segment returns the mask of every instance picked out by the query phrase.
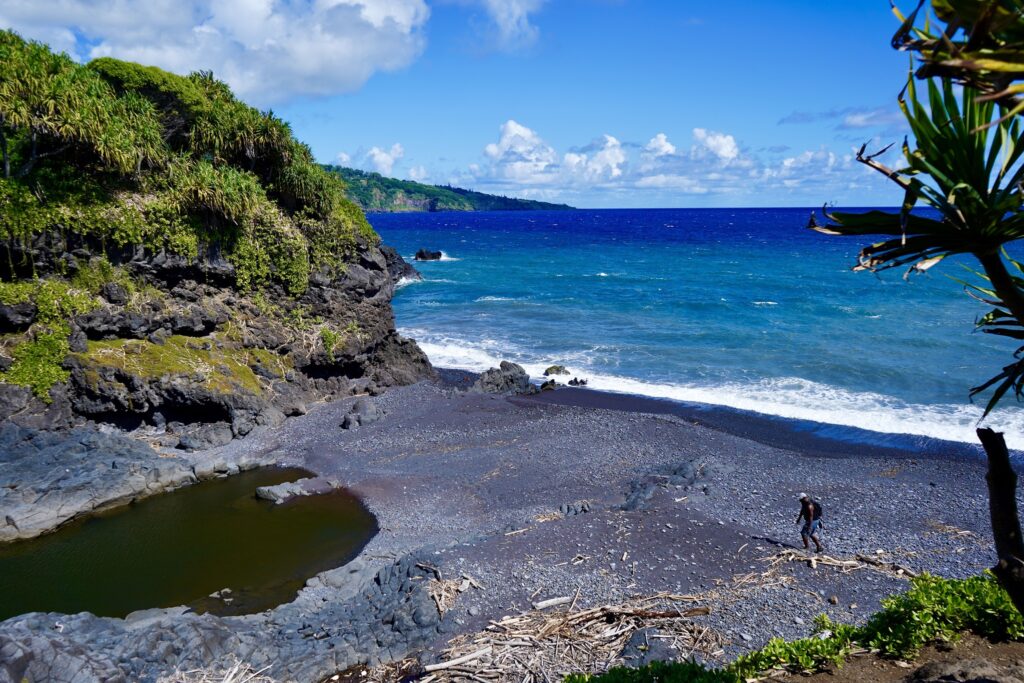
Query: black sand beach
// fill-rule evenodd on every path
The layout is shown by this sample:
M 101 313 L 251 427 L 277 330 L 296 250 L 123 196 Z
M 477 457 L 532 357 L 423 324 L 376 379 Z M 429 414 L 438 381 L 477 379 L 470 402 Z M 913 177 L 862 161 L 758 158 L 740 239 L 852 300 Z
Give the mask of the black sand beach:
M 763 568 L 767 557 L 800 545 L 797 494 L 806 490 L 825 504 L 827 522 L 826 553 L 837 558 L 868 554 L 914 569 L 952 577 L 973 575 L 992 565 L 983 462 L 965 445 L 936 442 L 915 451 L 829 440 L 766 418 L 687 407 L 640 397 L 567 389 L 531 397 L 502 397 L 453 391 L 451 381 L 445 386 L 427 383 L 393 390 L 376 399 L 387 415 L 380 422 L 349 433 L 336 429 L 347 408 L 344 403 L 327 404 L 257 440 L 238 441 L 227 449 L 280 449 L 289 464 L 301 464 L 354 490 L 380 519 L 382 531 L 363 553 L 369 557 L 398 557 L 414 549 L 431 547 L 442 575 L 472 577 L 485 587 L 461 596 L 438 646 L 452 633 L 474 630 L 547 598 L 579 594 L 580 605 L 599 604 L 655 592 L 698 593 L 740 574 Z M 759 645 L 774 635 L 796 637 L 810 634 L 812 618 L 823 611 L 839 621 L 858 621 L 878 608 L 880 599 L 907 586 L 903 578 L 867 571 L 840 573 L 792 563 L 796 588 L 770 591 L 724 610 L 713 609 L 708 621 L 734 643 L 730 653 Z M 590 511 L 577 515 L 571 508 L 585 502 Z
M 539 601 L 567 596 L 582 608 L 665 592 L 695 596 L 711 613 L 695 618 L 722 639 L 717 658 L 728 659 L 776 637 L 809 636 L 818 613 L 843 622 L 858 622 L 877 609 L 883 598 L 908 586 L 906 570 L 956 577 L 975 575 L 993 564 L 983 462 L 964 445 L 932 443 L 915 451 L 831 440 L 776 420 L 635 397 L 567 389 L 530 396 L 504 396 L 466 392 L 468 375 L 443 371 L 441 380 L 392 389 L 380 396 L 323 403 L 273 429 L 261 429 L 226 446 L 191 456 L 194 470 L 227 471 L 237 462 L 302 466 L 326 482 L 352 489 L 376 516 L 381 529 L 351 565 L 312 578 L 293 602 L 257 615 L 225 618 L 156 609 L 120 620 L 80 615 L 27 615 L 0 624 L 0 641 L 38 653 L 50 650 L 70 671 L 86 657 L 88 671 L 124 665 L 146 681 L 170 667 L 215 664 L 230 652 L 284 680 L 317 680 L 354 665 L 418 656 L 435 661 L 451 638 L 481 630 L 492 620 L 530 610 Z M 839 559 L 869 556 L 880 568 L 861 562 L 849 569 L 807 564 L 799 539 L 797 495 L 804 490 L 825 504 L 825 554 Z M 474 581 L 439 618 L 422 588 L 432 576 Z M 340 426 L 356 400 L 371 401 L 384 413 L 379 420 L 350 430 Z

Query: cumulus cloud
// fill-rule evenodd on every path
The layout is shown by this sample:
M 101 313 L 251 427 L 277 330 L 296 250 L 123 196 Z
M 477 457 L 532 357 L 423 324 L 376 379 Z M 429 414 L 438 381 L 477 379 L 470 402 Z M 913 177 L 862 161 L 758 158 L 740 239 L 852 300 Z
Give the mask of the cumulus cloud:
M 385 176 L 392 175 L 396 163 L 405 156 L 405 150 L 402 144 L 395 142 L 389 149 L 376 146 L 371 147 L 368 151 L 362 148 L 352 154 L 342 151 L 336 155 L 337 163 L 343 166 L 348 166 L 379 173 Z
M 211 69 L 217 77 L 227 81 L 240 96 L 261 106 L 286 101 L 297 96 L 327 95 L 355 90 L 376 72 L 400 69 L 413 61 L 424 48 L 423 28 L 430 14 L 425 0 L 314 0 L 286 3 L 275 0 L 47 0 L 5 0 L 0 5 L 0 26 L 14 29 L 29 37 L 40 39 L 80 60 L 108 56 L 155 65 L 177 73 Z
M 697 144 L 694 149 L 694 155 L 702 156 L 705 149 L 720 159 L 726 161 L 731 161 L 739 156 L 739 149 L 733 136 L 716 132 L 710 132 L 703 128 L 695 128 L 692 133 Z
M 365 160 L 371 169 L 383 175 L 387 176 L 391 175 L 394 166 L 397 160 L 403 157 L 405 152 L 403 146 L 398 143 L 394 143 L 389 149 L 385 150 L 379 147 L 372 147 L 366 155 Z
M 622 165 L 627 161 L 627 157 L 620 141 L 614 137 L 606 134 L 599 146 L 592 154 L 568 152 L 563 157 L 565 171 L 570 175 L 591 182 L 616 179 L 623 175 Z
M 429 178 L 429 174 L 427 170 L 424 166 L 421 165 L 415 166 L 409 169 L 408 175 L 410 180 L 421 182 Z
M 624 142 L 610 134 L 560 154 L 538 132 L 511 119 L 501 126 L 499 139 L 483 148 L 483 163 L 469 165 L 467 173 L 454 177 L 452 181 L 519 196 L 537 196 L 564 201 L 589 195 L 602 197 L 645 196 L 669 203 L 686 202 L 672 197 L 695 196 L 730 196 L 729 202 L 742 202 L 745 196 L 785 196 L 790 203 L 798 198 L 813 203 L 841 198 L 843 191 L 885 184 L 883 180 L 863 175 L 850 150 L 838 151 L 823 147 L 795 153 L 783 146 L 760 148 L 756 154 L 746 151 L 732 134 L 694 127 L 688 146 L 675 145 L 666 133 L 657 133 L 644 144 Z
M 656 158 L 664 156 L 676 154 L 676 147 L 668 139 L 665 133 L 658 133 L 647 143 L 643 149 L 646 154 L 653 158 Z
M 501 125 L 498 143 L 489 143 L 484 149 L 484 154 L 491 163 L 489 168 L 499 177 L 517 183 L 544 184 L 554 181 L 559 161 L 556 152 L 534 131 L 511 119 Z

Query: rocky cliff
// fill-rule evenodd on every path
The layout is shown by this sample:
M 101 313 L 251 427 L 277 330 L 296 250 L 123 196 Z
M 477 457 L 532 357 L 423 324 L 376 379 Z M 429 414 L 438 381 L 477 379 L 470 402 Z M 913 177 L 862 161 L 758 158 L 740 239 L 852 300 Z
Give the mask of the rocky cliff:
M 396 335 L 390 302 L 396 273 L 406 272 L 399 256 L 386 250 L 358 207 L 346 198 L 343 181 L 316 164 L 308 147 L 295 139 L 287 123 L 243 103 L 207 72 L 184 76 L 104 57 L 84 66 L 10 32 L 0 31 L 0 140 L 4 160 L 0 175 L 0 420 L 30 429 L 57 430 L 89 423 L 119 427 L 162 447 L 192 450 L 216 446 L 305 410 L 310 402 L 412 382 L 432 373 L 427 359 L 414 344 Z
M 431 374 L 429 362 L 415 344 L 396 335 L 390 301 L 395 286 L 384 254 L 377 244 L 360 243 L 356 258 L 337 275 L 314 274 L 305 293 L 293 299 L 277 288 L 247 294 L 237 289 L 235 267 L 214 251 L 194 260 L 137 248 L 105 250 L 81 236 L 52 233 L 37 237 L 17 258 L 32 260 L 39 283 L 73 281 L 94 270 L 97 263 L 110 264 L 114 276 L 102 283 L 85 311 L 69 316 L 69 352 L 63 363 L 68 378 L 39 398 L 29 386 L 0 382 L 0 419 L 39 429 L 60 429 L 91 421 L 134 431 L 162 446 L 195 449 L 224 444 L 262 424 L 273 425 L 320 399 L 376 392 L 390 385 L 410 383 Z M 18 339 L 29 332 L 41 317 L 38 298 L 0 303 L 0 369 L 9 370 Z

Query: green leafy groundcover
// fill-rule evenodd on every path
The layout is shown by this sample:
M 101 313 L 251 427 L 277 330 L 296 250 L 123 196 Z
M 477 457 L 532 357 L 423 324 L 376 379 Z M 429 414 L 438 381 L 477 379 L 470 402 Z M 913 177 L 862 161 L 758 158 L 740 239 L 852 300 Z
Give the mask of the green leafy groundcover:
M 48 400 L 51 387 L 69 378 L 62 364 L 69 350 L 70 318 L 100 304 L 94 297 L 103 281 L 116 274 L 104 258 L 108 249 L 143 246 L 152 253 L 165 252 L 193 259 L 215 247 L 234 265 L 239 290 L 258 293 L 265 289 L 297 298 L 305 292 L 313 272 L 340 273 L 355 256 L 359 242 L 373 243 L 378 239 L 359 208 L 346 197 L 344 181 L 315 163 L 309 148 L 295 139 L 287 122 L 238 101 L 227 86 L 205 71 L 182 77 L 156 68 L 104 57 L 84 65 L 7 30 L 0 33 L 0 304 L 37 303 L 39 311 L 30 330 L 0 339 L 11 360 L 0 381 L 29 387 L 39 399 Z M 60 234 L 98 247 L 100 270 L 38 274 L 29 246 L 42 235 Z
M 259 111 L 237 100 L 227 86 L 205 71 L 183 77 L 154 68 L 103 57 L 83 66 L 39 43 L 27 41 L 10 31 L 0 31 L 0 240 L 7 243 L 6 279 L 22 275 L 32 264 L 11 261 L 12 248 L 50 230 L 77 234 L 114 246 L 141 245 L 195 258 L 205 246 L 218 245 L 236 267 L 239 288 L 252 290 L 275 284 L 293 296 L 304 293 L 312 270 L 344 268 L 359 239 L 376 239 L 360 209 L 346 198 L 344 182 L 315 163 L 308 147 L 293 138 L 289 125 L 269 112 Z
M 775 638 L 762 649 L 741 657 L 722 669 L 711 669 L 694 662 L 667 663 L 659 662 L 637 669 L 617 668 L 600 675 L 577 674 L 567 677 L 567 683 L 739 683 L 777 669 L 810 672 L 829 665 L 840 666 L 853 649 L 867 647 L 884 656 L 905 659 L 914 657 L 925 644 L 938 640 L 953 641 L 963 632 L 971 632 L 996 641 L 1024 640 L 1024 620 L 993 576 L 988 574 L 963 580 L 954 580 L 925 575 L 915 578 L 909 591 L 883 601 L 883 609 L 875 614 L 861 627 L 831 623 L 823 614 L 817 621 L 818 636 L 790 642 Z

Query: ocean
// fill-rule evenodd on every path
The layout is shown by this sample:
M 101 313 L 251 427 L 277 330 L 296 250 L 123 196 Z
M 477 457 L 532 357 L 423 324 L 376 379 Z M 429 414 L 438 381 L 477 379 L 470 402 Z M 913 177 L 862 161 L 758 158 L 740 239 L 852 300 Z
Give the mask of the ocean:
M 728 408 L 843 428 L 860 437 L 900 435 L 906 443 L 935 439 L 973 443 L 985 399 L 969 402 L 968 391 L 1012 361 L 1013 341 L 974 332 L 973 321 L 988 309 L 967 296 L 954 278 L 970 279 L 967 259 L 950 259 L 926 274 L 903 279 L 903 272 L 852 273 L 857 250 L 870 240 L 820 235 L 805 228 L 811 209 L 783 209 L 589 210 L 546 212 L 369 214 L 371 225 L 409 261 L 419 247 L 444 251 L 442 261 L 415 263 L 424 281 L 402 285 L 393 300 L 399 332 L 417 340 L 435 366 L 482 371 L 505 359 L 520 363 L 536 379 L 551 364 L 565 365 L 575 377 L 586 378 L 590 388 Z M 986 421 L 1004 432 L 1011 448 L 1024 449 L 1024 411 L 1011 396 Z

